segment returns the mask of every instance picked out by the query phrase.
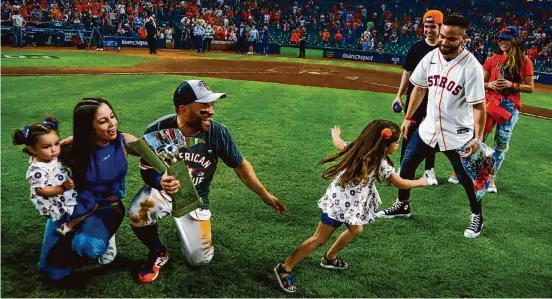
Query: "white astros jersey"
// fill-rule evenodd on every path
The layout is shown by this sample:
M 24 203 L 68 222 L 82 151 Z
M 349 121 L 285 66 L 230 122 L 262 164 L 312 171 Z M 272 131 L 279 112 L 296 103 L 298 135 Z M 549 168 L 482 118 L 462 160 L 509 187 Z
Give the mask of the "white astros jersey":
M 428 96 L 427 115 L 420 125 L 419 132 L 421 139 L 427 144 L 434 148 L 438 143 L 440 151 L 453 150 L 458 149 L 474 137 L 474 130 L 473 105 L 485 102 L 484 75 L 482 66 L 470 52 L 464 49 L 455 59 L 446 62 L 438 47 L 425 56 L 417 66 L 410 78 L 410 82 L 418 87 L 427 88 Z

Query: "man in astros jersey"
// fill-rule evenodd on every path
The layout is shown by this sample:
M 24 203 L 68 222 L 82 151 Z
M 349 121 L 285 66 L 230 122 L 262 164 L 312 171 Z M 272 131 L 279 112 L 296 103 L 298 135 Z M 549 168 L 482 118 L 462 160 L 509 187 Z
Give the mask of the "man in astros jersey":
M 403 138 L 407 138 L 413 117 L 425 94 L 428 93 L 427 116 L 421 123 L 419 128 L 410 138 L 401 166 L 399 175 L 406 179 L 413 179 L 417 168 L 429 152 L 443 152 L 450 161 L 467 195 L 471 211 L 470 222 L 463 235 L 468 238 L 474 238 L 480 235 L 483 226 L 482 205 L 476 198 L 474 184 L 462 166 L 461 157 L 468 157 L 478 150 L 483 136 L 486 117 L 484 74 L 482 66 L 470 52 L 462 47 L 467 37 L 466 32 L 469 23 L 463 16 L 452 14 L 445 19 L 439 33 L 439 47 L 426 55 L 419 63 L 410 77 L 410 81 L 415 87 L 411 94 L 409 106 L 402 125 Z M 398 200 L 391 208 L 378 212 L 378 216 L 383 218 L 410 217 L 410 190 L 400 190 Z

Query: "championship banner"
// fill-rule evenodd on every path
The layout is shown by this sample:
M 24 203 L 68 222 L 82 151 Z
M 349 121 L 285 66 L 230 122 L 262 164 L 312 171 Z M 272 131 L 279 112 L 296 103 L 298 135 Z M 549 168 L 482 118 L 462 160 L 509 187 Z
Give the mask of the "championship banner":
M 203 206 L 203 201 L 199 195 L 192 181 L 192 177 L 184 160 L 184 156 L 187 148 L 190 148 L 197 144 L 204 143 L 202 139 L 191 137 L 185 137 L 179 129 L 166 129 L 144 135 L 135 142 L 128 143 L 128 146 L 137 153 L 157 172 L 162 174 L 167 170 L 169 175 L 174 176 L 180 182 L 181 187 L 177 193 L 171 195 L 172 199 L 172 215 L 176 217 L 180 217 L 185 215 L 194 210 Z

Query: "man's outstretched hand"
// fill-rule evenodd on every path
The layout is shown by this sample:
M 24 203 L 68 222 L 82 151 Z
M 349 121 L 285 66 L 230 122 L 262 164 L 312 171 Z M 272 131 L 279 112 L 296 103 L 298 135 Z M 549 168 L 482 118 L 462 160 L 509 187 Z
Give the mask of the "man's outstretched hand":
M 285 207 L 276 197 L 269 193 L 266 198 L 262 198 L 265 203 L 273 208 L 275 212 L 284 215 L 287 213 L 287 209 Z

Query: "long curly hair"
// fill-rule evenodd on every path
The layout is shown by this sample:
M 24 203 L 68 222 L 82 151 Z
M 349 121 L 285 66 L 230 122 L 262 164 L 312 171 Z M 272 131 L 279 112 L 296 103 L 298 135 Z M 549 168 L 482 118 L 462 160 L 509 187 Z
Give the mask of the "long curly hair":
M 521 47 L 521 42 L 519 38 L 513 37 L 511 40 L 511 48 L 507 54 L 507 58 L 505 66 L 505 71 L 509 74 L 508 78 L 519 78 L 521 67 L 525 60 L 525 55 Z M 505 54 L 499 47 L 499 54 Z M 514 80 L 517 81 L 519 80 Z
M 342 187 L 353 186 L 363 183 L 368 183 L 371 173 L 374 172 L 377 180 L 380 182 L 380 165 L 382 160 L 385 159 L 393 166 L 391 159 L 387 156 L 386 151 L 387 147 L 400 139 L 400 129 L 398 125 L 388 120 L 374 120 L 366 126 L 359 136 L 342 150 L 337 153 L 324 158 L 318 163 L 321 164 L 338 161 L 338 163 L 329 167 L 323 172 L 322 177 L 327 180 L 331 180 L 342 172 L 337 184 Z

